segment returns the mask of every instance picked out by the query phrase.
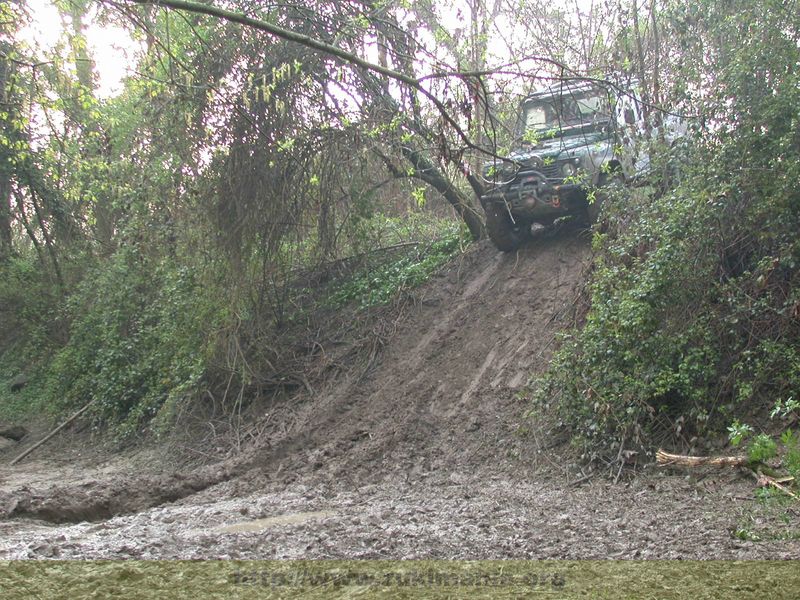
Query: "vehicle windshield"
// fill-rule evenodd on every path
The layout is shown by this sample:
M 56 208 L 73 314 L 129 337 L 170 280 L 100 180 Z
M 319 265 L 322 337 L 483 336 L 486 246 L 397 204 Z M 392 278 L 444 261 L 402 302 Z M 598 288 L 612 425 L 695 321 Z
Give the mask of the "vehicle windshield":
M 531 100 L 523 105 L 522 121 L 523 127 L 523 134 L 533 134 L 554 133 L 564 129 L 607 122 L 610 118 L 607 96 L 600 90 L 590 90 L 577 93 L 566 93 L 562 96 Z

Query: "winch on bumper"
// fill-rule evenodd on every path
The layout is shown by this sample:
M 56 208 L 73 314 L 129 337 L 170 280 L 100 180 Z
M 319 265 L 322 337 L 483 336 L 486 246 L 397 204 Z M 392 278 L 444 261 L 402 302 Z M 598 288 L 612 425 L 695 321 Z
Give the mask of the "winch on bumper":
M 585 194 L 580 184 L 567 184 L 550 181 L 543 173 L 536 171 L 526 171 L 517 175 L 513 181 L 496 186 L 480 199 L 485 210 L 498 203 L 504 204 L 514 217 L 537 219 L 555 218 L 573 211 L 578 207 Z

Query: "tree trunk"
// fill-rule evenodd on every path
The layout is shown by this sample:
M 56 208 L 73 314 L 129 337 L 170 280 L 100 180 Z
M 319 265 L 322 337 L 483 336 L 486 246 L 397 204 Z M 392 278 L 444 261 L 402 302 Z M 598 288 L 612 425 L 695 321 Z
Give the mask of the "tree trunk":
M 10 175 L 4 167 L 0 171 L 0 264 L 11 256 L 13 248 L 12 245 L 11 212 L 11 195 L 12 189 Z M 0 154 L 0 161 L 5 160 L 1 152 Z
M 11 181 L 11 153 L 9 148 L 5 146 L 0 146 L 0 262 L 4 261 L 12 254 L 11 201 L 12 188 Z M 12 104 L 9 89 L 11 63 L 6 59 L 12 47 L 8 42 L 0 42 L 0 108 L 5 116 L 0 120 L 0 130 L 9 142 L 13 137 L 10 130 L 12 125 Z
M 69 35 L 69 39 L 75 63 L 75 71 L 79 85 L 77 109 L 87 133 L 102 133 L 96 120 L 82 106 L 84 99 L 93 102 L 95 98 L 95 69 L 94 62 L 90 56 L 83 31 L 84 27 L 83 20 L 85 15 L 86 7 L 80 3 L 75 2 L 69 4 L 67 13 L 71 19 L 72 29 Z M 103 252 L 110 254 L 113 250 L 117 216 L 111 205 L 111 198 L 99 197 L 94 201 L 93 210 L 95 223 L 94 228 L 95 239 L 99 242 Z M 102 148 L 92 144 L 87 144 L 84 151 L 84 156 L 89 160 L 100 160 L 104 158 Z
M 45 257 L 40 244 L 26 214 L 25 209 L 25 201 L 18 189 L 15 194 L 15 198 L 18 211 L 18 219 L 25 230 L 36 252 L 40 262 L 44 266 L 46 266 Z
M 479 214 L 468 197 L 462 193 L 444 176 L 436 165 L 425 155 L 404 145 L 402 149 L 403 156 L 414 166 L 414 175 L 435 189 L 451 204 L 467 226 L 473 239 L 477 240 L 483 238 L 485 230 L 483 222 Z
M 633 29 L 635 38 L 639 83 L 641 87 L 642 97 L 644 101 L 643 110 L 643 115 L 646 135 L 649 139 L 651 125 L 650 118 L 650 108 L 651 98 L 646 75 L 646 65 L 642 39 L 642 34 L 640 28 L 638 14 L 638 6 L 635 0 L 632 4 Z

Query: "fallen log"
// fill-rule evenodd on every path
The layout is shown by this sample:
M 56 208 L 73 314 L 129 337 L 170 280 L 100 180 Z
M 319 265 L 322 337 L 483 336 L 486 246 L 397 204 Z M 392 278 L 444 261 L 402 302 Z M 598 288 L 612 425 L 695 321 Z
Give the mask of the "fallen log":
M 711 457 L 707 456 L 692 456 L 671 454 L 659 449 L 656 454 L 657 465 L 666 466 L 673 465 L 691 467 L 707 466 L 728 467 L 744 467 L 749 466 L 750 462 L 746 456 Z
M 10 465 L 14 465 L 20 461 L 49 440 L 65 427 L 76 419 L 88 409 L 93 403 L 93 401 L 91 401 L 61 424 L 57 427 L 41 440 L 26 450 L 10 462 Z
M 794 477 L 777 477 L 765 474 L 763 470 L 768 468 L 763 464 L 759 469 L 745 456 L 712 457 L 704 456 L 691 456 L 671 454 L 659 449 L 656 454 L 657 464 L 661 466 L 668 466 L 672 465 L 690 467 L 708 466 L 727 467 L 747 467 L 747 471 L 755 478 L 758 486 L 763 487 L 771 486 L 788 495 L 796 500 L 800 500 L 798 496 L 783 484 L 793 481 Z

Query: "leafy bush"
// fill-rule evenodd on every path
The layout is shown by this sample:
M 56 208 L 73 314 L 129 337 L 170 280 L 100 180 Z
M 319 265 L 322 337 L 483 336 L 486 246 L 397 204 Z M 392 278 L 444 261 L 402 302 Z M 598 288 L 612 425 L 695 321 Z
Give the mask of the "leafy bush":
M 364 268 L 347 281 L 337 286 L 329 297 L 329 304 L 333 307 L 339 307 L 351 302 L 357 302 L 361 308 L 385 304 L 391 300 L 402 290 L 406 290 L 416 287 L 425 281 L 467 243 L 467 233 L 451 221 L 449 227 L 439 240 L 426 244 L 418 243 L 403 249 L 397 257 L 380 260 L 377 264 L 367 263 Z
M 753 464 L 764 463 L 777 456 L 777 443 L 767 434 L 761 433 L 754 437 L 748 447 L 747 452 L 748 460 Z
M 800 144 L 797 109 L 800 104 L 800 77 L 784 66 L 800 59 L 795 39 L 800 23 L 795 15 L 791 24 L 755 5 L 741 13 L 707 20 L 717 44 L 740 38 L 739 27 L 747 27 L 754 41 L 719 54 L 719 61 L 730 61 L 714 70 L 715 89 L 698 100 L 698 107 L 714 117 L 713 127 L 697 127 L 674 176 L 680 183 L 656 179 L 609 204 L 609 231 L 595 236 L 596 264 L 589 290 L 590 308 L 583 324 L 565 335 L 549 372 L 535 383 L 538 402 L 554 406 L 562 422 L 571 429 L 587 457 L 614 456 L 621 444 L 650 447 L 670 436 L 676 444 L 709 430 L 720 431 L 736 417 L 746 418 L 767 411 L 777 398 L 800 397 L 800 214 Z M 758 454 L 769 451 L 765 442 L 754 451 Z M 752 72 L 761 74 L 754 83 Z
M 555 400 L 563 421 L 571 425 L 590 447 L 603 448 L 642 440 L 645 428 L 663 415 L 676 419 L 689 411 L 698 422 L 708 417 L 706 399 L 715 379 L 721 351 L 713 324 L 713 315 L 704 309 L 715 267 L 714 251 L 703 234 L 713 216 L 702 214 L 703 200 L 697 195 L 652 197 L 642 190 L 629 203 L 637 209 L 636 220 L 622 233 L 594 240 L 600 251 L 590 288 L 591 308 L 581 329 L 566 334 L 547 377 L 539 381 L 538 399 L 545 401 Z
M 786 485 L 800 487 L 798 480 L 800 476 L 800 433 L 796 432 L 791 429 L 786 429 L 777 439 L 765 433 L 754 434 L 754 428 L 747 424 L 740 423 L 737 418 L 728 429 L 731 446 L 738 447 L 746 442 L 746 450 L 748 460 L 752 468 L 762 468 L 769 461 L 781 457 L 781 466 L 785 468 L 792 480 Z M 789 417 L 796 421 L 797 415 L 793 413 L 797 406 L 793 406 L 788 412 L 777 409 L 770 414 L 773 419 L 779 416 L 783 419 Z M 778 406 L 782 405 L 779 401 Z
M 7 419 L 15 419 L 26 414 L 39 412 L 45 403 L 42 391 L 43 379 L 43 367 L 47 362 L 47 358 L 63 340 L 65 328 L 59 309 L 60 301 L 58 291 L 50 280 L 47 272 L 41 269 L 34 256 L 14 256 L 0 264 L 0 414 Z M 14 379 L 23 374 L 29 382 L 21 391 L 12 392 L 10 386 Z
M 683 416 L 695 433 L 722 424 L 738 411 L 745 415 L 772 405 L 774 398 L 800 394 L 797 315 L 800 247 L 795 234 L 800 223 L 798 191 L 765 187 L 755 195 L 736 185 L 723 196 L 704 183 L 725 173 L 704 170 L 665 196 L 642 189 L 610 215 L 612 222 L 627 222 L 624 228 L 594 239 L 599 254 L 589 291 L 592 305 L 581 328 L 567 334 L 547 376 L 538 382 L 538 398 L 545 403 L 555 401 L 562 418 L 586 443 L 586 448 L 609 448 L 625 441 L 646 444 L 654 426 L 670 426 Z M 792 197 L 793 202 L 776 202 L 777 197 Z
M 794 479 L 797 486 L 800 481 L 800 433 L 789 429 L 782 434 L 780 440 L 786 451 L 784 459 L 784 465 L 789 473 Z
M 59 322 L 54 316 L 59 300 L 47 273 L 40 268 L 34 257 L 16 256 L 0 264 L 0 348 L 10 350 L 8 359 L 12 354 L 22 363 L 33 357 L 27 353 L 33 349 L 48 346 L 59 336 Z
M 99 419 L 117 425 L 117 433 L 127 435 L 135 432 L 168 405 L 185 394 L 190 394 L 203 378 L 208 332 L 220 315 L 188 268 L 176 266 L 165 260 L 155 261 L 142 256 L 134 247 L 120 249 L 107 263 L 89 275 L 70 300 L 68 309 L 72 322 L 70 340 L 55 356 L 49 372 L 49 395 L 57 406 L 73 408 L 94 400 L 94 412 Z

